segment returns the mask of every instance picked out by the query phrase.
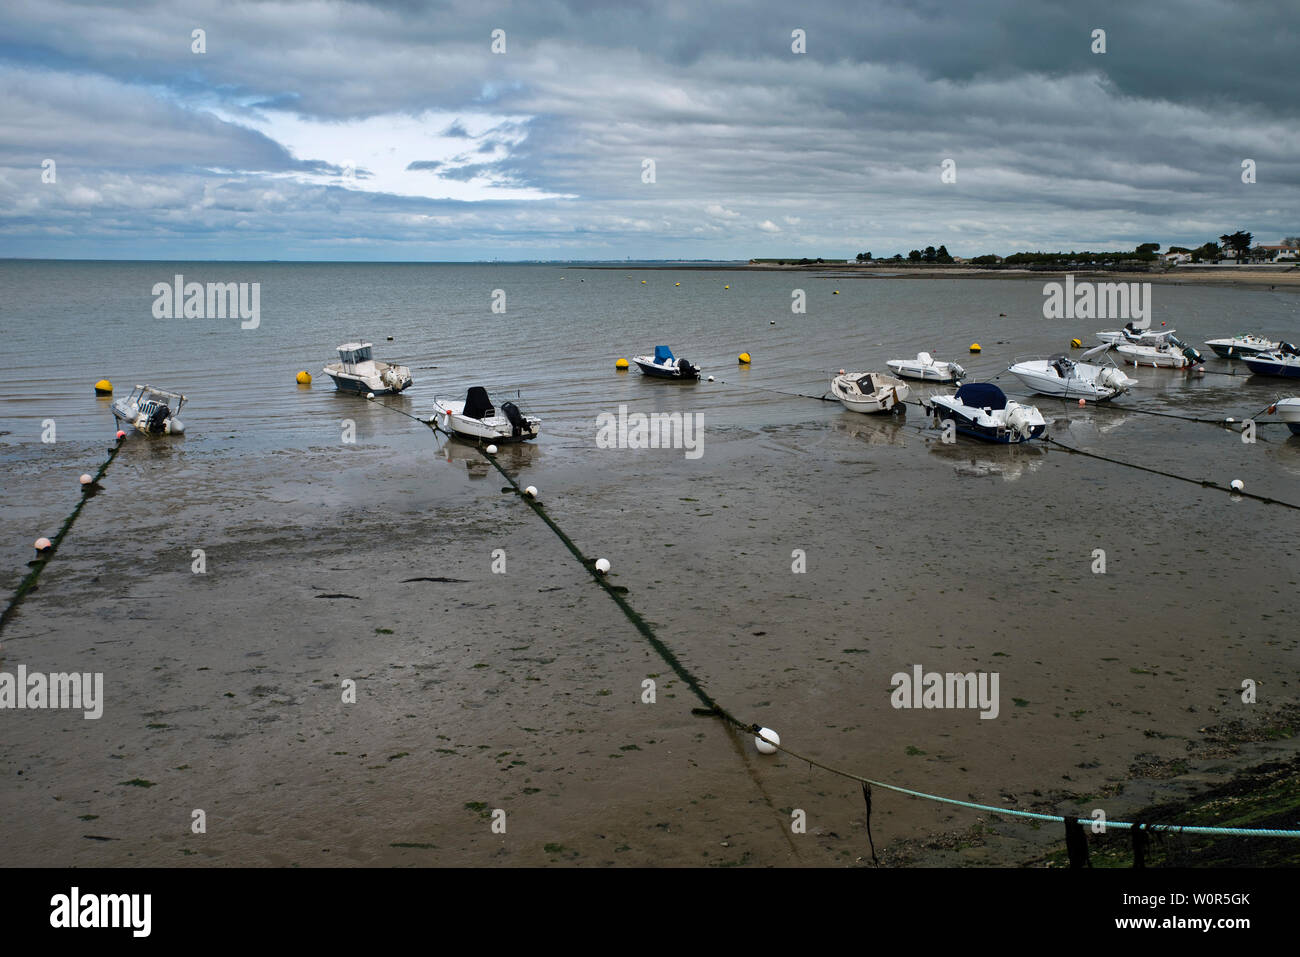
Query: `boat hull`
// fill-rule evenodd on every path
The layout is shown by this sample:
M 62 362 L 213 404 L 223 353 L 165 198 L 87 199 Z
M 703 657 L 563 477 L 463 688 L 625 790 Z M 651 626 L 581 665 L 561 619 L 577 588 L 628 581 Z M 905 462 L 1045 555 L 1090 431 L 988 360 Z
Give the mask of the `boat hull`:
M 902 378 L 924 381 L 947 383 L 956 382 L 962 375 L 947 364 L 924 366 L 908 361 L 891 360 L 885 364 L 897 375 Z
M 1050 369 L 1050 363 L 1046 361 L 1028 361 L 1014 364 L 1008 370 L 1030 389 L 1044 395 L 1069 399 L 1085 398 L 1100 402 L 1109 400 L 1122 393 L 1122 389 L 1097 381 L 1097 376 L 1106 370 L 1097 367 L 1095 372 L 1088 372 L 1095 367 L 1076 365 L 1075 370 L 1083 369 L 1088 377 L 1083 377 L 1073 374 L 1065 378 Z M 1137 383 L 1126 377 L 1125 388 Z M 1117 369 L 1111 373 L 1118 381 Z
M 1244 357 L 1243 360 L 1252 373 L 1265 376 L 1292 378 L 1300 378 L 1300 359 L 1288 362 L 1269 356 L 1260 355 Z
M 658 378 L 691 381 L 700 379 L 700 370 L 692 365 L 690 373 L 685 373 L 677 366 L 668 367 L 656 364 L 650 361 L 646 361 L 641 358 L 635 358 L 634 361 L 641 373 L 647 376 Z
M 1205 344 L 1220 358 L 1228 360 L 1234 360 L 1257 355 L 1261 353 L 1273 351 L 1279 347 L 1279 343 L 1269 341 L 1256 338 L 1252 340 L 1232 339 L 1208 340 Z
M 381 383 L 377 387 L 369 380 L 331 372 L 326 368 L 326 373 L 333 380 L 337 391 L 364 394 L 373 392 L 376 396 L 383 395 L 398 394 L 412 383 L 408 378 L 400 388 L 395 389 Z
M 831 392 L 847 411 L 864 414 L 874 414 L 893 411 L 901 407 L 911 393 L 909 387 L 900 380 L 872 373 L 849 373 L 831 380 Z M 856 385 L 862 378 L 871 375 L 873 390 L 870 394 L 863 393 Z

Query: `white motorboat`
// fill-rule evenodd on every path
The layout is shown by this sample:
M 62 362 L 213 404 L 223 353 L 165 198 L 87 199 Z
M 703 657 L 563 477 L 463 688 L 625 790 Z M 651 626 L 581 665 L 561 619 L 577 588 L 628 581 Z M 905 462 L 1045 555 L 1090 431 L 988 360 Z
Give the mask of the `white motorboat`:
M 338 348 L 339 361 L 325 365 L 324 372 L 330 376 L 339 391 L 370 393 L 377 395 L 399 393 L 410 386 L 413 380 L 408 367 L 374 360 L 372 354 L 372 343 L 359 341 L 342 344 Z
M 633 356 L 633 360 L 643 374 L 654 377 L 676 379 L 695 380 L 700 378 L 700 368 L 686 359 L 675 357 L 669 347 L 665 345 L 655 346 L 654 355 Z
M 536 438 L 540 429 L 540 418 L 524 413 L 515 402 L 507 401 L 496 409 L 483 386 L 476 386 L 468 389 L 465 401 L 435 399 L 438 412 L 429 422 L 448 432 L 470 439 L 500 443 L 518 442 Z
M 1076 399 L 1081 398 L 1104 401 L 1121 394 L 1137 384 L 1137 380 L 1128 376 L 1113 364 L 1099 365 L 1076 361 L 1062 354 L 1049 357 L 1021 357 L 1007 369 L 1029 388 L 1045 395 Z
M 1286 423 L 1292 434 L 1300 435 L 1300 397 L 1291 397 L 1278 400 L 1269 410 L 1278 414 L 1282 421 Z
M 1047 423 L 1037 408 L 1009 400 L 998 386 L 992 383 L 969 383 L 961 386 L 953 396 L 934 395 L 923 401 L 923 407 L 934 416 L 936 427 L 942 427 L 951 420 L 957 432 L 990 442 L 1012 444 L 1024 442 L 1043 436 Z
M 1253 374 L 1295 378 L 1300 376 L 1300 350 L 1290 343 L 1282 342 L 1276 350 L 1244 357 L 1244 362 Z
M 1173 335 L 1173 329 L 1167 332 L 1146 334 L 1140 341 L 1125 341 L 1113 346 L 1116 353 L 1121 356 L 1126 363 L 1132 363 L 1135 367 L 1140 366 L 1171 368 L 1184 368 L 1205 361 L 1199 352 Z
M 886 364 L 893 372 L 901 377 L 936 382 L 954 382 L 964 377 L 965 371 L 961 366 L 954 362 L 936 360 L 927 352 L 919 352 L 915 359 L 902 359 L 888 360 Z
M 1157 342 L 1176 330 L 1157 331 L 1144 327 L 1140 328 L 1129 322 L 1121 330 L 1103 331 L 1096 334 L 1098 339 L 1103 343 L 1118 344 L 1127 342 L 1132 343 L 1146 342 L 1151 343 Z
M 832 379 L 830 391 L 848 411 L 863 413 L 876 413 L 894 410 L 908 398 L 911 390 L 906 383 L 892 376 L 877 372 L 852 372 L 839 375 Z
M 1272 341 L 1253 334 L 1243 334 L 1237 336 L 1208 340 L 1204 343 L 1213 350 L 1218 357 L 1226 359 L 1237 359 L 1277 350 L 1281 346 L 1280 342 Z
M 115 400 L 111 406 L 113 414 L 120 425 L 129 426 L 139 432 L 149 434 L 183 434 L 184 424 L 176 417 L 187 399 L 184 395 L 163 390 L 147 385 L 136 385 L 129 395 Z

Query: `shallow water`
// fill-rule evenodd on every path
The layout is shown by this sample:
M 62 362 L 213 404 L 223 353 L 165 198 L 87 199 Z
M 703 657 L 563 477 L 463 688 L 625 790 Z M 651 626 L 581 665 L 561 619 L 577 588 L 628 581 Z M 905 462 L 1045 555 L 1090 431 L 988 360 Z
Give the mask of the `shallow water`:
M 36 534 L 53 534 L 77 499 L 76 475 L 100 463 L 114 424 L 90 383 L 146 381 L 190 395 L 184 439 L 131 440 L 2 640 L 0 665 L 106 671 L 110 705 L 98 723 L 64 713 L 6 713 L 0 818 L 28 821 L 22 852 L 47 863 L 185 862 L 337 863 L 851 863 L 864 852 L 861 794 L 783 757 L 758 759 L 748 741 L 688 712 L 697 704 L 578 564 L 477 453 L 375 403 L 293 383 L 300 367 L 317 374 L 337 343 L 361 334 L 414 369 L 415 388 L 389 405 L 418 414 L 472 384 L 517 388 L 544 423 L 540 441 L 499 457 L 588 556 L 608 557 L 630 603 L 717 699 L 740 717 L 776 727 L 791 747 L 883 780 L 1002 805 L 1008 794 L 1061 804 L 1127 780 L 1134 761 L 1197 758 L 1199 729 L 1238 712 L 1242 678 L 1258 681 L 1266 708 L 1295 701 L 1296 512 L 1043 446 L 942 445 L 915 407 L 900 417 L 867 417 L 777 391 L 820 395 L 837 367 L 870 369 L 922 349 L 963 362 L 974 380 L 997 375 L 1015 355 L 1053 352 L 1110 324 L 1043 320 L 1041 282 L 823 278 L 733 271 L 584 269 L 573 266 L 443 266 L 3 263 L 5 331 L 28 362 L 3 387 L 1 574 L 7 588 L 23 576 Z M 1300 439 L 1267 425 L 1253 446 L 1226 429 L 1132 411 L 1243 418 L 1271 402 L 1279 388 L 1212 359 L 1206 376 L 1143 368 L 1138 390 L 1107 408 L 1036 399 L 1057 440 L 1119 459 L 1299 503 Z M 1295 339 L 1297 296 L 1266 291 L 1155 286 L 1156 315 L 1191 343 L 1245 329 Z M 178 271 L 189 280 L 262 281 L 262 327 L 241 332 L 234 321 L 153 320 L 149 287 Z M 1000 672 L 1001 716 L 891 708 L 890 676 L 919 662 L 928 670 Z M 596 416 L 619 407 L 703 414 L 705 451 L 596 449 Z M 905 799 L 878 799 L 877 843 L 970 826 L 973 816 Z M 613 371 L 613 360 L 664 343 L 701 364 L 715 383 L 664 383 Z M 201 844 L 158 821 L 199 805 L 227 821 Z M 473 807 L 507 807 L 514 838 L 494 836 Z M 368 693 L 354 711 L 338 708 L 337 681 L 354 674 Z M 809 811 L 807 843 L 789 835 L 789 807 Z M 662 682 L 655 706 L 638 698 L 647 675 Z M 795 284 L 808 291 L 808 314 L 789 313 Z M 490 313 L 492 289 L 507 290 L 507 314 Z M 208 552 L 208 575 L 190 571 L 194 547 Z M 38 441 L 44 418 L 57 421 L 58 443 Z M 342 419 L 356 421 L 358 444 L 340 442 Z M 509 556 L 507 575 L 489 570 L 495 549 Z M 1092 573 L 1095 548 L 1107 550 L 1107 573 Z

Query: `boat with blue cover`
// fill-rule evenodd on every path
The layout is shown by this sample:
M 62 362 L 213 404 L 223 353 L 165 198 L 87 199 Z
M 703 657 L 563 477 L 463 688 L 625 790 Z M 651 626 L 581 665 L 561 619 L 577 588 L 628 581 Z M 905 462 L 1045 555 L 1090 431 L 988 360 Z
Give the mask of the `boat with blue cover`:
M 675 357 L 668 345 L 657 345 L 653 355 L 634 356 L 633 360 L 643 374 L 654 377 L 676 379 L 687 379 L 694 380 L 700 378 L 700 368 L 686 359 Z
M 933 415 L 937 426 L 942 427 L 950 421 L 959 433 L 990 442 L 1009 444 L 1021 443 L 1043 436 L 1046 430 L 1046 422 L 1037 408 L 1009 400 L 998 386 L 992 383 L 969 383 L 961 386 L 952 396 L 934 395 L 923 401 L 923 408 Z

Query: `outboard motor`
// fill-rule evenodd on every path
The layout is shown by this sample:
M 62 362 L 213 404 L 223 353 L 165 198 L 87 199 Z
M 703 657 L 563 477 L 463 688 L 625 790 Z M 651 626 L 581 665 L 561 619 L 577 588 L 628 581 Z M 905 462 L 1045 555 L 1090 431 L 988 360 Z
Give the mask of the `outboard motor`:
M 158 404 L 150 414 L 148 420 L 148 431 L 161 432 L 165 431 L 166 426 L 166 422 L 170 415 L 170 410 L 166 405 Z
M 528 431 L 528 424 L 526 419 L 514 403 L 507 401 L 501 405 L 501 411 L 510 423 L 512 428 L 512 437 L 518 439 L 524 432 Z
M 682 378 L 699 378 L 699 371 L 689 360 L 678 358 L 678 368 Z
M 1204 359 L 1198 350 L 1173 336 L 1169 336 L 1170 340 L 1179 347 L 1183 355 L 1193 364 L 1200 363 L 1204 363 Z

